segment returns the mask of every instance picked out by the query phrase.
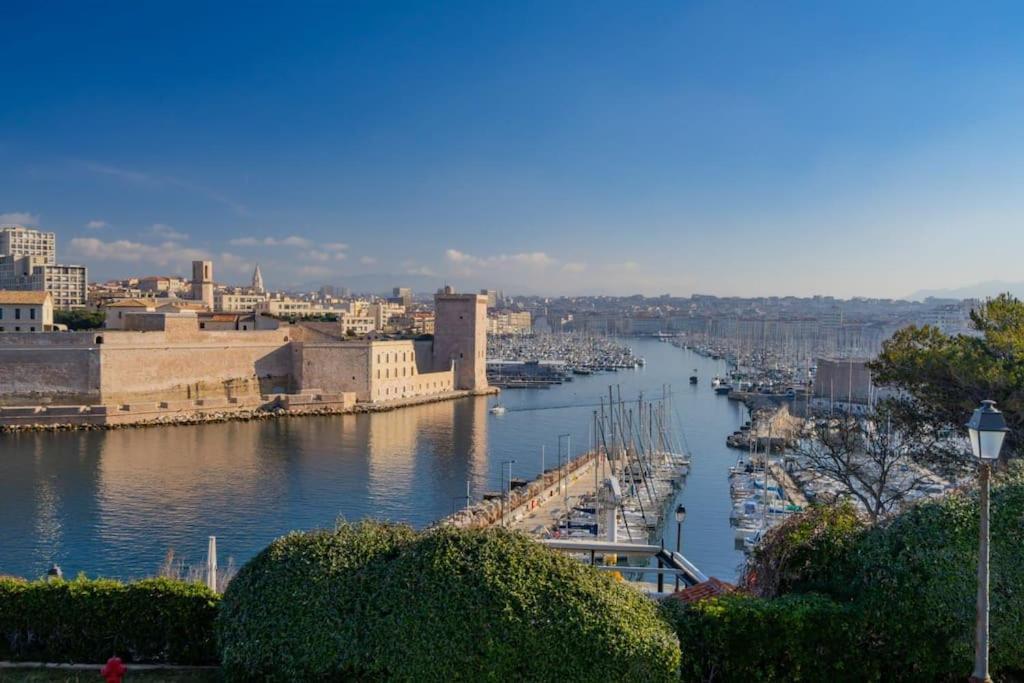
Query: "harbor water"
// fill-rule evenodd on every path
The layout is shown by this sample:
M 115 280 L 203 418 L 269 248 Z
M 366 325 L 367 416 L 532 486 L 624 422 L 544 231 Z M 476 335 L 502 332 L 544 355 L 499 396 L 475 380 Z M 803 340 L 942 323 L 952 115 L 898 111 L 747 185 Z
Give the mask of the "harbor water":
M 624 400 L 661 397 L 663 385 L 671 385 L 675 429 L 692 455 L 692 470 L 678 500 L 687 507 L 682 552 L 708 575 L 734 580 L 743 554 L 734 549 L 727 472 L 737 457 L 723 443 L 747 416 L 744 407 L 712 392 L 710 378 L 726 374 L 725 364 L 649 338 L 627 341 L 647 363 L 643 368 L 584 376 L 549 389 L 506 390 L 500 397 L 478 397 L 417 406 L 384 413 L 90 432 L 0 434 L 0 574 L 38 577 L 56 562 L 66 574 L 128 578 L 155 575 L 169 549 L 186 562 L 203 564 L 208 535 L 217 535 L 222 568 L 230 556 L 238 566 L 282 533 L 333 525 L 336 519 L 380 518 L 425 526 L 465 504 L 467 484 L 473 503 L 485 492 L 500 490 L 511 459 L 512 477 L 531 479 L 545 467 L 588 449 L 592 413 L 614 384 Z M 665 547 L 675 548 L 675 521 L 665 531 Z M 488 408 L 499 401 L 508 409 L 503 415 L 491 415 Z M 695 368 L 700 381 L 696 386 L 687 381 Z

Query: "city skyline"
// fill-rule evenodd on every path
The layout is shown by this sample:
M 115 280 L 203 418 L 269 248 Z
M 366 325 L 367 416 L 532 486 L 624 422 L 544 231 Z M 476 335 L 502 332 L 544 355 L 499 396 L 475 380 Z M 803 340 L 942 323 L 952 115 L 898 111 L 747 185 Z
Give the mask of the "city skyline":
M 258 262 L 275 289 L 385 279 L 392 284 L 488 286 L 526 294 L 812 295 L 905 297 L 920 290 L 953 290 L 991 281 L 1020 282 L 1015 254 L 1024 248 L 1024 231 L 1018 230 L 1021 141 L 1015 133 L 1024 51 L 1013 32 L 1018 6 L 888 5 L 868 3 L 845 9 L 793 3 L 768 9 L 661 4 L 627 9 L 606 4 L 499 7 L 447 5 L 441 9 L 358 6 L 309 8 L 286 15 L 249 7 L 242 22 L 230 7 L 193 6 L 204 21 L 150 7 L 94 8 L 70 5 L 55 19 L 52 12 L 24 6 L 9 11 L 10 45 L 20 64 L 0 77 L 19 104 L 0 113 L 0 220 L 56 231 L 62 259 L 88 266 L 93 280 L 129 275 L 185 273 L 192 259 L 213 259 L 224 282 L 245 282 Z

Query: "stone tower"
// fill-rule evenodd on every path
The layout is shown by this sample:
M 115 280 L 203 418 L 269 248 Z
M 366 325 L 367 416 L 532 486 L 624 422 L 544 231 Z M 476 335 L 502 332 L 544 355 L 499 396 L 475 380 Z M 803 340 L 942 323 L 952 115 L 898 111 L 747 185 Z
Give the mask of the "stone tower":
M 433 364 L 436 371 L 448 370 L 454 361 L 455 367 L 455 388 L 462 390 L 480 390 L 488 387 L 486 375 L 487 321 L 487 296 L 475 294 L 457 294 L 449 285 L 435 294 L 435 331 L 433 345 Z
M 252 290 L 257 294 L 265 294 L 265 288 L 263 278 L 259 264 L 256 264 L 252 278 Z
M 201 301 L 211 312 L 214 307 L 214 287 L 212 271 L 213 267 L 212 261 L 192 261 L 191 299 Z

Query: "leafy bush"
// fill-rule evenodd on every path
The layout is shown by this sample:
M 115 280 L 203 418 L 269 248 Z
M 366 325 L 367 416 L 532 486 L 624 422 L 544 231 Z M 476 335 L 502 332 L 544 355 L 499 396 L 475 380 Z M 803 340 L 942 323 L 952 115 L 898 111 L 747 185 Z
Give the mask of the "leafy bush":
M 104 579 L 42 580 L 32 582 L 0 577 L 0 659 L 60 662 L 104 662 L 115 653 L 126 661 L 185 664 L 209 664 L 217 661 L 213 626 L 219 598 L 203 585 L 163 579 L 149 579 L 128 583 Z
M 390 566 L 377 565 L 370 570 L 380 588 L 376 595 L 369 662 L 374 673 L 404 680 L 625 680 L 644 681 L 675 680 L 680 655 L 676 638 L 651 601 L 635 589 L 519 534 L 500 529 L 468 530 L 441 528 L 426 534 L 404 549 Z
M 976 493 L 957 493 L 940 500 L 915 505 L 883 525 L 840 536 L 841 542 L 823 544 L 821 558 L 792 553 L 778 563 L 778 575 L 786 577 L 784 589 L 797 593 L 822 592 L 836 600 L 854 606 L 862 616 L 866 637 L 884 652 L 883 663 L 892 669 L 882 673 L 906 680 L 930 680 L 969 673 L 972 665 L 975 611 L 979 508 Z M 993 489 L 991 508 L 991 668 L 996 671 L 1018 671 L 1024 669 L 1024 552 L 1024 477 L 1017 473 L 1005 476 Z
M 741 594 L 730 594 L 688 605 L 678 600 L 666 600 L 662 607 L 665 618 L 676 627 L 682 650 L 681 681 L 870 681 L 879 679 L 876 659 L 868 649 L 864 627 L 858 610 L 820 595 L 798 595 L 767 599 Z
M 226 590 L 217 622 L 223 669 L 228 677 L 288 680 L 312 680 L 357 675 L 364 665 L 367 632 L 366 615 L 374 588 L 365 578 L 363 571 L 373 563 L 388 563 L 402 546 L 411 542 L 416 534 L 410 527 L 365 522 L 354 525 L 341 524 L 334 530 L 290 534 L 276 540 L 243 567 Z
M 592 680 L 600 678 L 653 681 L 675 679 L 680 654 L 674 633 L 651 602 L 634 590 L 575 561 L 547 549 L 524 536 L 501 530 L 465 531 L 443 528 L 417 536 L 408 528 L 364 522 L 315 533 L 289 535 L 275 542 L 242 569 L 225 594 L 219 628 L 225 674 L 234 679 L 317 680 L 344 678 L 454 680 Z
M 749 558 L 744 578 L 744 587 L 750 592 L 766 598 L 788 593 L 798 582 L 801 592 L 812 592 L 834 586 L 836 566 L 848 563 L 848 555 L 855 547 L 868 527 L 864 518 L 859 515 L 851 503 L 846 502 L 836 505 L 814 505 L 802 514 L 793 516 L 768 532 Z

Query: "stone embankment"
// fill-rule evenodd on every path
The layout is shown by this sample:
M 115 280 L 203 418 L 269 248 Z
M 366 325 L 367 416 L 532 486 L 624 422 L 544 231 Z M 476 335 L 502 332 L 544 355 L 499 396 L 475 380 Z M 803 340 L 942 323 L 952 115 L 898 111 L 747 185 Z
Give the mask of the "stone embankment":
M 228 422 L 261 420 L 286 417 L 338 415 L 386 412 L 409 406 L 445 401 L 476 395 L 497 393 L 496 388 L 481 391 L 454 391 L 436 395 L 415 397 L 376 403 L 357 403 L 353 400 L 298 402 L 295 396 L 284 395 L 271 398 L 259 405 L 229 406 L 219 409 L 168 410 L 164 409 L 145 410 L 135 414 L 115 415 L 108 406 L 80 407 L 74 417 L 68 416 L 67 421 L 51 417 L 53 410 L 45 407 L 26 408 L 16 417 L 0 416 L 0 433 L 11 432 L 96 431 L 130 428 L 169 426 L 182 426 Z M 47 416 L 49 421 L 33 421 L 33 416 Z M 131 413 L 130 406 L 122 406 L 123 411 Z
M 513 488 L 506 503 L 500 494 L 483 500 L 440 520 L 437 525 L 464 528 L 482 528 L 502 524 L 503 519 L 512 520 L 542 505 L 557 495 L 563 483 L 570 484 L 587 470 L 587 466 L 595 459 L 595 452 L 591 451 L 576 458 L 561 467 L 549 469 L 526 485 Z

